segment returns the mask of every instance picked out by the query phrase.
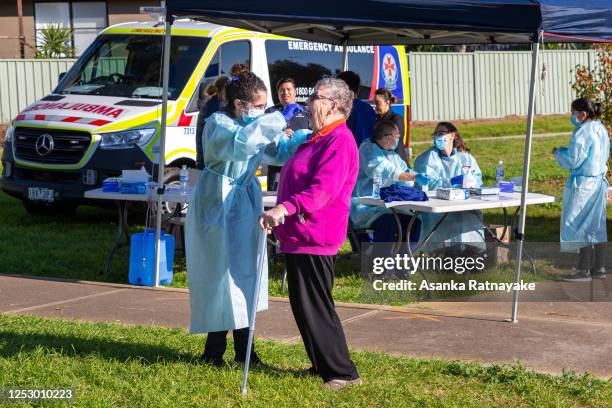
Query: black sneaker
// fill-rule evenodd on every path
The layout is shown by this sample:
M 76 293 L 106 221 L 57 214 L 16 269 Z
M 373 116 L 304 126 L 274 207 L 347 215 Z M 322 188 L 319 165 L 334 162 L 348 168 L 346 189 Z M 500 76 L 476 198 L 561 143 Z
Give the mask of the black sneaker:
M 598 279 L 606 278 L 606 270 L 605 268 L 601 268 L 599 269 L 590 271 L 590 276 L 593 278 L 600 278 Z
M 225 366 L 225 362 L 223 358 L 221 357 L 211 357 L 204 354 L 202 354 L 199 358 L 200 363 L 211 365 L 219 368 Z
M 589 271 L 579 270 L 577 272 L 561 277 L 561 280 L 571 282 L 588 282 L 592 280 L 591 275 L 590 277 Z

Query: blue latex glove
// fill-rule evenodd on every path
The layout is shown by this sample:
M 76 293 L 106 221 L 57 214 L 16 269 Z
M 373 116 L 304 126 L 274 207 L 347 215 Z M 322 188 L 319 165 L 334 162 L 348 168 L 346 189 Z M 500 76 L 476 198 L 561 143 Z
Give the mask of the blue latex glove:
M 297 104 L 290 104 L 286 106 L 283 112 L 283 116 L 284 116 L 286 121 L 289 121 L 296 113 L 301 112 L 304 110 L 300 105 L 296 103 Z
M 463 175 L 458 175 L 460 176 L 456 176 L 450 179 L 451 186 L 455 186 L 458 185 L 462 186 L 463 184 Z
M 416 176 L 416 181 L 419 185 L 424 186 L 428 185 L 430 180 L 428 176 L 426 174 L 422 173 L 418 173 Z

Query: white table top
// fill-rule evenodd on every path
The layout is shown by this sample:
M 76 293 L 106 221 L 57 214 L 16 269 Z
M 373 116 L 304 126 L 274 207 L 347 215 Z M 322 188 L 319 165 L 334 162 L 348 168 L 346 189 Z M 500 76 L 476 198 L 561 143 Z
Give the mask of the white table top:
M 102 199 L 122 201 L 143 201 L 156 200 L 156 195 L 153 191 L 146 194 L 124 194 L 117 192 L 103 192 L 101 187 L 84 192 L 84 197 L 92 199 Z M 181 203 L 188 203 L 191 201 L 193 193 L 193 189 L 189 188 L 186 195 L 181 194 L 180 189 L 172 188 L 167 188 L 162 198 L 162 201 Z M 276 206 L 276 192 L 263 192 L 263 206 L 267 208 Z
M 489 209 L 512 207 L 518 207 L 521 203 L 521 193 L 500 193 L 499 195 L 476 197 L 471 197 L 466 200 L 455 200 L 457 201 L 444 200 L 430 197 L 428 201 L 397 201 L 386 203 L 380 199 L 374 199 L 370 197 L 363 197 L 359 198 L 359 203 L 364 204 L 389 208 L 400 208 L 406 210 L 431 213 L 442 213 Z M 555 201 L 555 197 L 537 193 L 527 193 L 526 205 L 551 203 Z

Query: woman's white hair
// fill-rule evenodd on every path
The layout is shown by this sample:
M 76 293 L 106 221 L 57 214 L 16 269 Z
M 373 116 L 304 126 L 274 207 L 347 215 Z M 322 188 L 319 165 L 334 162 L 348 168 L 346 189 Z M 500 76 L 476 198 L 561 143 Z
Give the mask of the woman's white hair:
M 315 92 L 322 88 L 326 89 L 327 96 L 335 101 L 336 105 L 335 108 L 347 118 L 348 118 L 353 106 L 354 94 L 343 80 L 335 78 L 323 78 L 316 83 L 315 88 Z

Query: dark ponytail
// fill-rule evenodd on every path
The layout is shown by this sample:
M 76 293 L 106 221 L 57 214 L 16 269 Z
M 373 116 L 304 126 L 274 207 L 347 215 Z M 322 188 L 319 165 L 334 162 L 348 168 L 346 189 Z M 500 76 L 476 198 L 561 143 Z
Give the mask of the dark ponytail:
M 375 91 L 375 95 L 379 95 L 382 96 L 385 101 L 390 104 L 394 104 L 398 103 L 398 100 L 392 93 L 388 88 L 380 88 Z
M 449 122 L 440 122 L 436 125 L 436 129 L 441 128 L 445 128 L 447 133 L 452 133 L 456 134 L 453 140 L 453 147 L 461 152 L 470 152 L 470 150 L 465 143 L 460 134 L 456 126 Z
M 571 106 L 572 110 L 586 112 L 588 119 L 595 119 L 599 117 L 603 112 L 603 108 L 601 103 L 595 103 L 590 99 L 582 97 L 577 99 L 572 102 Z

